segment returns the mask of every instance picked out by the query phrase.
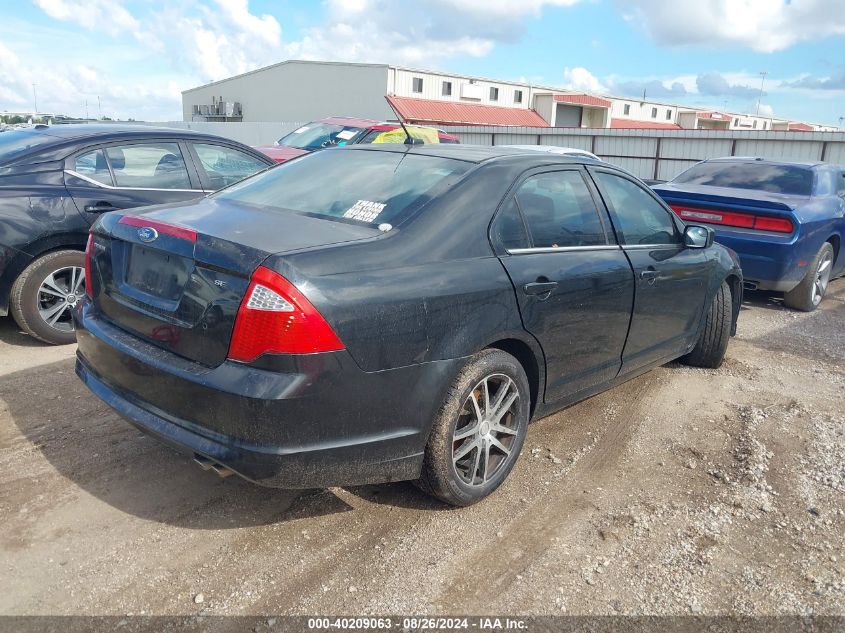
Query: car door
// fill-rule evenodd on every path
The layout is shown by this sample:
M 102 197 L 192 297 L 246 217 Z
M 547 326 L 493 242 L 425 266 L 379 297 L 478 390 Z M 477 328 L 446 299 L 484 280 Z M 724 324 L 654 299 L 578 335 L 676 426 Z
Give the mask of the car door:
M 110 211 L 163 203 L 187 201 L 204 195 L 196 173 L 190 173 L 184 157 L 185 149 L 183 144 L 175 140 L 123 142 L 85 148 L 65 160 L 65 185 L 78 209 L 90 224 L 101 214 Z
M 515 288 L 524 327 L 538 340 L 545 356 L 547 372 L 545 401 L 558 401 L 615 377 L 618 373 L 632 309 L 634 289 L 633 273 L 627 258 L 612 236 L 606 215 L 597 206 L 594 193 L 581 168 L 532 171 L 523 177 L 501 208 L 492 226 L 491 237 Z
M 622 173 L 589 166 L 590 172 L 610 213 L 617 238 L 629 260 L 634 272 L 636 287 L 634 306 L 630 330 L 623 355 L 623 373 L 654 362 L 667 360 L 681 355 L 696 336 L 703 310 L 709 271 L 712 264 L 706 249 L 692 249 L 685 246 L 681 226 L 669 209 L 644 185 Z
M 204 189 L 209 192 L 218 190 L 241 180 L 271 166 L 268 162 L 241 150 L 226 145 L 209 142 L 191 142 L 189 145 L 199 172 L 201 182 Z

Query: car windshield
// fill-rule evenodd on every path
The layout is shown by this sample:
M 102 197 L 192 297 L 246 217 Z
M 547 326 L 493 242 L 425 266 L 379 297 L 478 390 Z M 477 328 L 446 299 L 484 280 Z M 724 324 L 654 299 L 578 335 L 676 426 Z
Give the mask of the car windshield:
M 814 174 L 810 168 L 791 165 L 783 165 L 760 162 L 721 162 L 716 161 L 697 164 L 676 177 L 672 182 L 680 183 L 744 189 L 799 196 L 810 196 L 813 188 Z
M 332 150 L 312 154 L 284 164 L 234 185 L 215 195 L 216 198 L 283 212 L 292 212 L 344 222 L 376 226 L 386 223 L 394 226 L 455 183 L 473 164 L 465 161 L 400 152 L 341 150 Z
M 297 129 L 278 140 L 275 144 L 311 151 L 332 146 L 342 146 L 348 144 L 365 130 L 359 127 L 322 123 L 310 123 Z
M 39 130 L 31 129 L 24 129 L 20 130 L 13 130 L 0 133 L 0 163 L 5 163 L 17 155 L 30 149 L 56 140 L 55 137 L 46 134 Z

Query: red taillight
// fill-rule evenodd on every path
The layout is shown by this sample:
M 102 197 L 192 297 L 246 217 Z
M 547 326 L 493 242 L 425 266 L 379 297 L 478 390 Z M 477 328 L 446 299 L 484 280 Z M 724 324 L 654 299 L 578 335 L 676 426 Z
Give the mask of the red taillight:
M 251 282 L 239 308 L 227 358 L 249 363 L 265 353 L 300 354 L 334 351 L 343 349 L 343 344 L 320 313 L 297 288 L 282 276 L 264 267 L 259 267 L 252 275 Z
M 117 223 L 134 227 L 155 229 L 159 235 L 165 235 L 193 242 L 197 241 L 197 233 L 195 230 L 147 218 L 144 216 L 123 216 Z
M 692 222 L 701 222 L 741 228 L 748 228 L 775 232 L 792 233 L 794 226 L 789 218 L 779 218 L 745 213 L 724 211 L 716 209 L 708 209 L 689 207 L 685 205 L 671 204 L 672 209 L 681 219 Z
M 93 255 L 94 243 L 94 238 L 93 233 L 89 233 L 88 239 L 85 252 L 85 289 L 86 295 L 93 300 L 93 293 L 91 259 Z

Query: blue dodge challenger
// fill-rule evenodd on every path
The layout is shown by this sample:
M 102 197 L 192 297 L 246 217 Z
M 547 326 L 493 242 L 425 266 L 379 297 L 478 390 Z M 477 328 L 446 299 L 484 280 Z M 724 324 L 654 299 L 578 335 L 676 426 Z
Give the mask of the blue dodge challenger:
M 845 273 L 845 255 L 842 251 L 842 239 L 845 234 L 845 166 L 822 163 L 781 162 L 757 158 L 732 157 L 709 160 L 696 164 L 669 182 L 653 187 L 683 221 L 713 226 L 718 242 L 734 250 L 740 258 L 746 287 L 783 292 L 785 305 L 799 310 L 812 311 L 821 303 L 831 279 Z

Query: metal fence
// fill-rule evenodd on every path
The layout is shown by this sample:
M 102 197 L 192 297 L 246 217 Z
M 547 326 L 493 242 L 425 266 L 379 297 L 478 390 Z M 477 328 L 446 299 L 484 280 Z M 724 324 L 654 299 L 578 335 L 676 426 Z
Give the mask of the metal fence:
M 695 163 L 704 159 L 727 156 L 749 156 L 798 161 L 823 161 L 845 165 L 845 132 L 720 131 L 698 130 L 602 129 L 463 126 L 452 126 L 443 129 L 457 135 L 462 143 L 482 145 L 553 145 L 584 149 L 643 178 L 668 180 Z M 271 144 L 280 137 L 305 123 L 301 122 L 168 122 L 150 124 L 196 130 L 216 134 L 251 145 Z
M 586 150 L 643 178 L 667 180 L 699 161 L 711 158 L 729 156 L 750 156 L 795 161 L 823 161 L 845 165 L 845 132 L 720 131 L 696 130 L 604 129 L 495 127 L 463 126 L 443 128 L 448 132 L 458 135 L 462 143 L 482 145 L 550 145 L 570 147 Z

